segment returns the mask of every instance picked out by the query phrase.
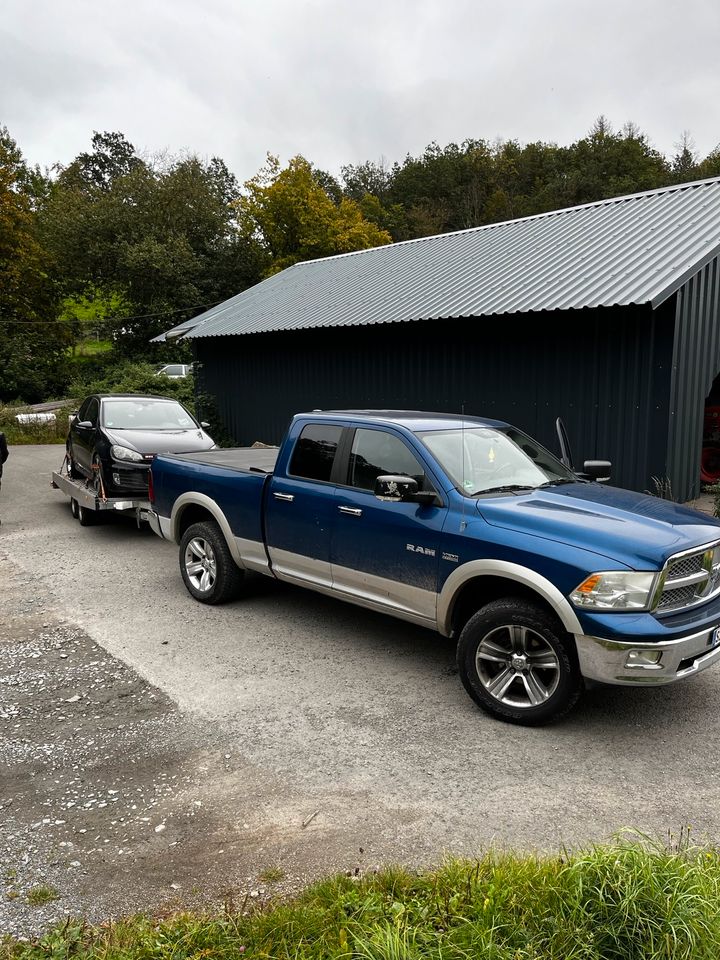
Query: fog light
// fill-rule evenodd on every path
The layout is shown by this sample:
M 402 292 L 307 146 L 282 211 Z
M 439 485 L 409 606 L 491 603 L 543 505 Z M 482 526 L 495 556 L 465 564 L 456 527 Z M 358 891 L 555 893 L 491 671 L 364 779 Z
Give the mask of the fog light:
M 112 475 L 113 484 L 117 486 L 121 485 L 120 475 L 119 474 L 114 472 Z
M 625 663 L 626 668 L 642 668 L 651 669 L 659 666 L 662 655 L 662 650 L 630 650 Z

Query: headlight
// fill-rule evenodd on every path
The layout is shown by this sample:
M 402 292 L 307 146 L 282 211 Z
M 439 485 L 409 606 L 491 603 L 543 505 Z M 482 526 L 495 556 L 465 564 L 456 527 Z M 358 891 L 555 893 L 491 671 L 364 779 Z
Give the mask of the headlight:
M 579 607 L 601 610 L 643 610 L 649 607 L 652 597 L 654 585 L 658 574 L 653 572 L 611 571 L 592 574 L 570 593 L 570 602 Z
M 127 461 L 142 462 L 145 458 L 139 453 L 132 449 L 117 445 L 111 445 L 111 455 L 114 459 Z

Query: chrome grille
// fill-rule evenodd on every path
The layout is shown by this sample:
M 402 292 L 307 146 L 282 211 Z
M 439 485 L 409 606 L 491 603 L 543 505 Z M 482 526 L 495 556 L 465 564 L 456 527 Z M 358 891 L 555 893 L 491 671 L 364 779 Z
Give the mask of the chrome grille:
M 696 554 L 670 561 L 668 567 L 668 574 L 667 579 L 678 579 L 685 576 L 700 572 L 703 568 L 704 551 L 703 553 Z
M 676 611 L 708 601 L 720 593 L 720 543 L 714 543 L 699 550 L 672 557 L 667 561 L 663 575 L 661 592 L 654 608 L 661 612 Z
M 690 604 L 695 600 L 695 586 L 686 586 L 673 589 L 667 584 L 660 598 L 657 608 L 659 610 L 677 609 Z

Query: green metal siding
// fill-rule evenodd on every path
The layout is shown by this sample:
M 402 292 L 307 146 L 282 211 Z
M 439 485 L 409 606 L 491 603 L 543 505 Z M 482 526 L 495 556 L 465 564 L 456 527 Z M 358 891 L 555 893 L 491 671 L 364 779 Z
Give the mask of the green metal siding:
M 652 476 L 664 474 L 667 457 L 667 423 L 674 322 L 673 310 L 634 306 L 486 318 L 481 328 L 473 318 L 269 333 L 246 337 L 214 337 L 195 340 L 200 389 L 214 396 L 229 432 L 237 443 L 279 442 L 293 413 L 314 408 L 393 408 L 460 412 L 492 417 L 517 424 L 556 452 L 555 419 L 561 415 L 568 426 L 577 467 L 584 459 L 607 458 L 614 462 L 613 479 L 618 485 L 640 490 L 650 489 Z

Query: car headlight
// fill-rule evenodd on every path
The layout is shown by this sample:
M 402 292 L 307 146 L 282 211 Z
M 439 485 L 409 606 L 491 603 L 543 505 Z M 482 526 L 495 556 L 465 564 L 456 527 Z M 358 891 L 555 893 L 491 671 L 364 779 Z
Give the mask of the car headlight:
M 141 462 L 145 459 L 141 454 L 136 451 L 129 448 L 117 445 L 111 445 L 111 455 L 114 459 L 137 462 Z
M 602 610 L 641 610 L 649 608 L 653 594 L 653 590 L 658 574 L 654 572 L 610 571 L 591 574 L 570 595 L 571 602 L 578 607 Z

